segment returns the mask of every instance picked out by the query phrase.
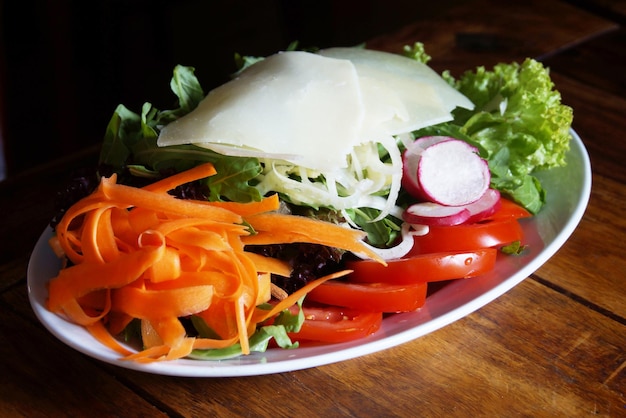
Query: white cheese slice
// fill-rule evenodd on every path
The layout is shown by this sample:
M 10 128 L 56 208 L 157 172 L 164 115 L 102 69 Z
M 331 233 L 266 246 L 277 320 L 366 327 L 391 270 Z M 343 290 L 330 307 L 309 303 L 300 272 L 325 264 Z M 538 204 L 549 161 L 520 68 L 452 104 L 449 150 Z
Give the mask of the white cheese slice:
M 416 82 L 431 86 L 440 98 L 446 110 L 451 111 L 457 107 L 473 110 L 474 105 L 468 98 L 448 84 L 443 78 L 427 65 L 410 58 L 401 55 L 355 47 L 336 47 L 320 50 L 318 54 L 332 58 L 350 60 L 355 66 L 360 77 L 371 77 L 381 80 L 380 76 L 391 75 L 390 83 L 407 86 Z M 410 100 L 410 95 L 413 90 L 396 90 L 404 100 Z
M 359 76 L 365 110 L 364 125 L 362 129 L 362 135 L 366 138 L 372 140 L 385 135 L 396 135 L 413 131 L 424 127 L 451 120 L 452 116 L 443 103 L 435 88 L 430 85 L 421 82 L 411 81 L 386 74 L 381 74 L 377 76 Z
M 452 119 L 450 111 L 458 106 L 472 109 L 472 102 L 450 86 L 428 66 L 403 56 L 358 48 L 330 48 L 316 54 L 294 51 L 278 53 L 256 63 L 244 71 L 235 79 L 210 92 L 194 111 L 164 127 L 161 132 L 157 144 L 162 146 L 192 143 L 228 155 L 280 159 L 299 166 L 325 173 L 331 173 L 347 166 L 347 157 L 356 146 L 385 137 L 404 133 Z
M 364 113 L 358 78 L 353 65 L 347 60 L 330 59 L 311 53 L 292 51 L 273 55 L 255 64 L 244 71 L 235 79 L 210 92 L 194 111 L 164 127 L 158 139 L 159 146 L 193 143 L 225 154 L 241 156 L 253 155 L 285 160 L 314 170 L 325 171 L 347 166 L 346 157 L 357 143 Z

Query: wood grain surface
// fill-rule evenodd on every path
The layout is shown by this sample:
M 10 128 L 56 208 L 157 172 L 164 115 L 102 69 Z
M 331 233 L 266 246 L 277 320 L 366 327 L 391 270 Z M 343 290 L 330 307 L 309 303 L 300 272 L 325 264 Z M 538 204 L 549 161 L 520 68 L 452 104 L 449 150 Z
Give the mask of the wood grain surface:
M 25 270 L 34 244 L 53 214 L 53 199 L 70 170 L 93 162 L 98 149 L 86 149 L 61 161 L 55 161 L 0 184 L 0 416 L 5 417 L 159 417 L 228 417 L 233 416 L 310 417 L 412 417 L 477 416 L 498 417 L 626 417 L 626 215 L 626 119 L 623 2 L 560 1 L 498 2 L 479 0 L 463 3 L 431 19 L 415 17 L 414 23 L 372 38 L 367 45 L 392 52 L 417 41 L 424 42 L 436 69 L 459 73 L 471 67 L 534 57 L 546 62 L 565 103 L 574 108 L 574 129 L 579 133 L 589 153 L 593 170 L 592 190 L 588 206 L 580 224 L 562 248 L 551 259 L 518 286 L 472 314 L 430 334 L 388 350 L 347 361 L 304 370 L 271 375 L 231 378 L 184 378 L 153 375 L 108 365 L 78 353 L 55 338 L 38 322 L 29 305 Z

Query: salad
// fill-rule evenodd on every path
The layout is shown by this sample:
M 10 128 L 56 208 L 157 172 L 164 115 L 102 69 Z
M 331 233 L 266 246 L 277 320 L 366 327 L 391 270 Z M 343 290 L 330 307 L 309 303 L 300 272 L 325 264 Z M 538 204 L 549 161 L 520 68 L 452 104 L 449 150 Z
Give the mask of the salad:
M 269 57 L 239 57 L 240 68 L 231 81 L 205 94 L 191 67 L 176 66 L 170 86 L 179 103 L 174 110 L 160 110 L 146 102 L 138 114 L 120 104 L 107 127 L 95 180 L 69 201 L 53 224 L 56 233 L 49 243 L 68 263 L 50 283 L 48 309 L 84 326 L 99 340 L 129 361 L 152 362 L 186 357 L 204 360 L 228 358 L 273 347 L 294 348 L 300 344 L 341 342 L 364 337 L 378 330 L 384 315 L 419 309 L 425 302 L 430 283 L 478 276 L 492 269 L 499 252 L 514 256 L 525 249 L 519 220 L 540 212 L 546 193 L 534 173 L 562 165 L 569 146 L 572 109 L 563 105 L 545 67 L 533 59 L 469 71 L 457 79 L 431 70 L 422 44 L 416 43 L 398 55 L 359 48 L 333 48 L 309 52 L 295 50 L 295 46 Z M 139 342 L 136 351 L 121 342 Z

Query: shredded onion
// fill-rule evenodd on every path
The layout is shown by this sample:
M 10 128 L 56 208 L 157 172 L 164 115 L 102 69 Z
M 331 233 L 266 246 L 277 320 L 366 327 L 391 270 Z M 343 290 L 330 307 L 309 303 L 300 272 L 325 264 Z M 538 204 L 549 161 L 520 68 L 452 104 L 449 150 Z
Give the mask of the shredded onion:
M 406 255 L 412 248 L 414 244 L 413 237 L 427 234 L 429 231 L 429 227 L 425 225 L 413 225 L 403 222 L 401 232 L 401 242 L 393 247 L 382 249 L 366 244 L 370 249 L 378 254 L 382 259 L 387 260 L 397 259 Z M 369 258 L 362 254 L 354 254 L 363 259 L 367 259 Z

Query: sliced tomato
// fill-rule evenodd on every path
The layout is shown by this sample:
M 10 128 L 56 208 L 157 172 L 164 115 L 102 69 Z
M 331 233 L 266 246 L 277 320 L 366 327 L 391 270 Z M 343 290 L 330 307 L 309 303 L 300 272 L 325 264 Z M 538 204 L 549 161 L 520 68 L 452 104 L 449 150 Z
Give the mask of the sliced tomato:
M 440 227 L 431 226 L 428 233 L 422 236 L 414 236 L 414 248 L 409 252 L 409 256 L 432 253 L 455 251 L 472 251 L 483 248 L 494 248 L 509 244 L 523 239 L 523 231 L 520 225 L 516 219 L 510 220 L 491 220 L 472 224 Z
M 413 311 L 423 306 L 426 298 L 427 283 L 393 284 L 380 282 L 374 283 L 355 283 L 339 281 L 328 281 L 313 289 L 307 296 L 307 300 L 318 302 L 330 305 L 342 306 L 364 311 L 392 313 Z
M 496 248 L 485 248 L 472 251 L 443 252 L 409 255 L 404 258 L 388 261 L 386 266 L 371 260 L 361 260 L 346 263 L 348 268 L 354 271 L 349 276 L 351 281 L 361 283 L 373 283 L 380 282 L 403 285 L 410 284 L 431 282 L 474 277 L 485 273 L 493 269 L 496 261 L 497 252 Z
M 289 334 L 290 338 L 295 341 L 303 340 L 330 343 L 346 342 L 365 337 L 372 334 L 378 330 L 382 323 L 382 312 L 367 312 L 336 306 L 323 306 L 325 305 L 313 306 L 308 305 L 303 307 L 303 311 L 305 319 L 299 332 Z
M 530 212 L 520 205 L 507 198 L 500 198 L 500 206 L 498 210 L 493 214 L 484 219 L 487 220 L 509 220 L 525 218 L 531 217 L 532 215 Z

